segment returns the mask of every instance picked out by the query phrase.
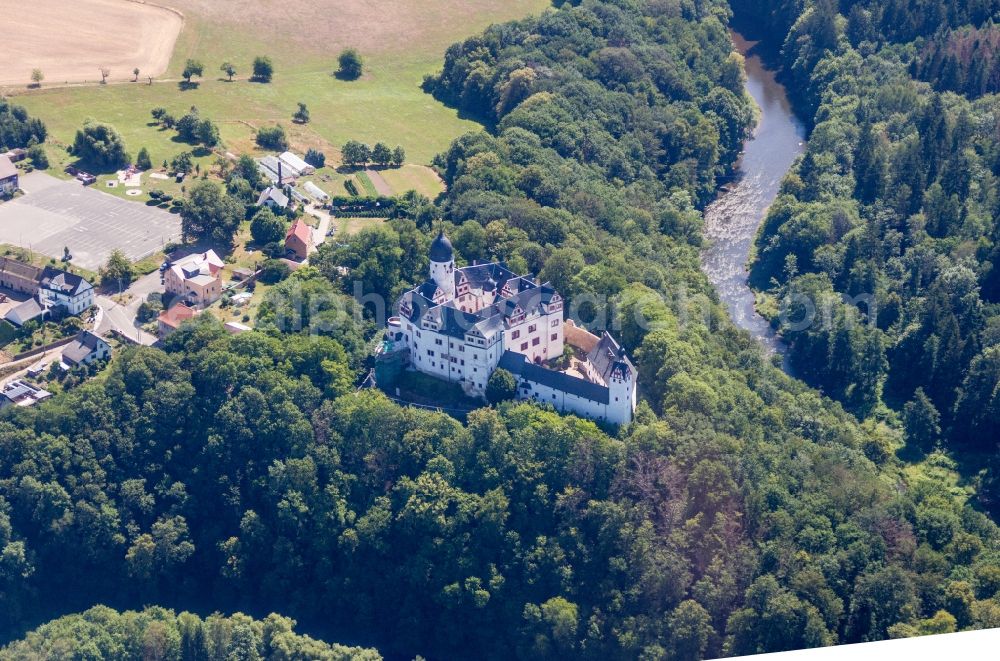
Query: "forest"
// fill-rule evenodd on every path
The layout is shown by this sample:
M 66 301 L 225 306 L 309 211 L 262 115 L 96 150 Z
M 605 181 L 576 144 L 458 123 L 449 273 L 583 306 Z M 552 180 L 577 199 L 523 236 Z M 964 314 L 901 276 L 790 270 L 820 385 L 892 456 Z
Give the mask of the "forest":
M 785 181 L 758 239 L 754 281 L 779 301 L 802 295 L 819 303 L 828 322 L 786 333 L 796 374 L 841 402 L 859 417 L 901 420 L 911 450 L 920 453 L 950 448 L 964 465 L 982 505 L 993 510 L 1000 502 L 995 443 L 1000 436 L 1000 207 L 1000 122 L 996 113 L 998 100 L 980 68 L 993 66 L 984 52 L 971 56 L 972 49 L 989 49 L 1000 3 L 921 3 L 833 3 L 823 0 L 798 13 L 791 6 L 757 18 L 774 31 L 788 30 L 779 55 L 799 104 L 813 121 L 807 151 Z M 794 320 L 804 311 L 792 309 L 786 318 Z
M 894 322 L 791 341 L 797 366 L 819 366 L 800 380 L 785 375 L 747 334 L 733 326 L 700 268 L 701 210 L 731 169 L 756 119 L 727 30 L 731 10 L 722 0 L 583 0 L 526 20 L 499 25 L 447 50 L 442 72 L 423 81 L 426 91 L 482 121 L 488 130 L 464 135 L 434 161 L 448 187 L 438 201 L 409 196 L 396 205 L 394 220 L 322 249 L 310 263 L 274 287 L 255 332 L 233 336 L 204 314 L 169 337 L 162 349 L 126 348 L 101 375 L 36 408 L 3 413 L 0 430 L 0 639 L 14 642 L 0 658 L 23 658 L 57 646 L 165 650 L 159 658 L 372 658 L 388 656 L 685 660 L 1000 626 L 1000 531 L 978 503 L 929 474 L 909 472 L 898 451 L 936 440 L 960 421 L 975 439 L 983 432 L 1000 354 L 989 348 L 992 243 L 976 230 L 994 229 L 996 156 L 984 105 L 917 86 L 903 60 L 865 64 L 903 43 L 895 32 L 861 56 L 832 4 L 760 17 L 782 40 L 798 102 L 816 113 L 809 147 L 766 226 L 758 269 L 779 288 L 808 286 L 831 294 L 853 282 L 882 284 L 897 302 Z M 613 328 L 638 366 L 643 395 L 633 423 L 617 432 L 532 404 L 510 402 L 473 411 L 464 423 L 443 414 L 399 406 L 374 390 L 356 390 L 374 328 L 369 318 L 349 313 L 356 290 L 392 296 L 425 277 L 429 242 L 439 224 L 447 228 L 461 263 L 493 258 L 552 282 L 572 302 L 585 300 L 592 323 Z M 940 370 L 960 370 L 947 383 L 895 356 L 903 348 L 938 342 Z M 962 180 L 971 192 L 959 218 L 915 209 L 933 185 L 946 206 Z M 864 155 L 862 128 L 884 176 L 854 177 L 855 148 Z M 852 90 L 872 106 L 864 110 L 831 95 Z M 863 313 L 838 304 L 838 319 Z M 898 148 L 912 159 L 891 167 Z M 889 176 L 912 177 L 919 191 Z M 904 230 L 889 221 L 902 209 Z

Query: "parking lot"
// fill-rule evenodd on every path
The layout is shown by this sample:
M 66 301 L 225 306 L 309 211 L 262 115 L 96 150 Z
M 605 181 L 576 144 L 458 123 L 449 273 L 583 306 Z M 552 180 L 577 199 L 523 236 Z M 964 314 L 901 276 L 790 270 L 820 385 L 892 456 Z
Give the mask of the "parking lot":
M 17 245 L 57 258 L 62 257 L 64 248 L 68 247 L 73 256 L 73 264 L 95 271 L 105 263 L 113 249 L 119 248 L 132 260 L 139 260 L 161 249 L 167 242 L 179 240 L 181 233 L 180 216 L 141 203 L 127 201 L 71 181 L 62 181 L 39 171 L 21 176 L 20 184 L 25 195 L 0 205 L 0 242 Z

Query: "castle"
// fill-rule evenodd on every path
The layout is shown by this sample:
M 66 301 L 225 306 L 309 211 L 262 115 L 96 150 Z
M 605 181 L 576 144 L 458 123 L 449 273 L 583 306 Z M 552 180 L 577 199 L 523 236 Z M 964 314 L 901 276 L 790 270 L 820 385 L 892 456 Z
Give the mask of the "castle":
M 499 367 L 508 370 L 517 378 L 517 398 L 550 403 L 557 409 L 615 425 L 630 422 L 636 404 L 636 370 L 622 348 L 606 331 L 600 338 L 563 319 L 563 298 L 547 283 L 539 284 L 530 276 L 518 276 L 502 264 L 492 263 L 455 268 L 453 246 L 441 231 L 430 246 L 430 277 L 426 282 L 403 294 L 397 303 L 399 317 L 390 317 L 385 352 L 403 357 L 405 366 L 447 381 L 459 383 L 468 395 L 484 397 L 489 376 Z M 552 369 L 554 363 L 562 364 L 563 370 Z M 564 355 L 566 345 L 572 350 Z

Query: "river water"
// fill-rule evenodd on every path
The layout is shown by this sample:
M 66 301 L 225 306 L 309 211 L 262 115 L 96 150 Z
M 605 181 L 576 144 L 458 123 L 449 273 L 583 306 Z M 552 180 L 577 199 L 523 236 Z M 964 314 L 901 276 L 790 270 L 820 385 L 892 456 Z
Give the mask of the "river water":
M 769 207 L 777 195 L 782 178 L 805 146 L 806 128 L 794 115 L 784 87 L 776 80 L 774 72 L 765 68 L 761 58 L 752 51 L 755 43 L 734 32 L 732 36 L 735 46 L 746 58 L 745 65 L 747 76 L 746 88 L 760 109 L 758 123 L 752 138 L 745 143 L 736 178 L 705 211 L 705 234 L 709 243 L 701 258 L 702 268 L 714 285 L 734 322 L 761 342 L 769 353 L 785 354 L 785 347 L 766 320 L 757 313 L 754 306 L 754 295 L 747 282 L 747 264 L 752 244 Z

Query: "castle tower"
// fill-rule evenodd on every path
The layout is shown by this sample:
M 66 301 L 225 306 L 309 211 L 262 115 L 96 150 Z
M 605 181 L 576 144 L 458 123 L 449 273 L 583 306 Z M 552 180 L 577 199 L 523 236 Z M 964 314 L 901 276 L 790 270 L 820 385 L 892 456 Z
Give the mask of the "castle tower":
M 442 229 L 432 243 L 430 247 L 430 277 L 445 294 L 449 301 L 455 298 L 455 267 L 452 243 L 445 235 Z
M 631 421 L 636 404 L 636 375 L 634 367 L 622 348 L 611 370 L 608 384 L 609 392 L 608 417 L 610 421 L 619 424 L 625 424 Z

